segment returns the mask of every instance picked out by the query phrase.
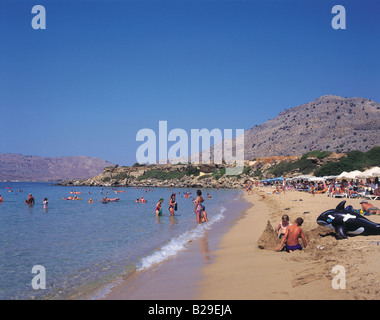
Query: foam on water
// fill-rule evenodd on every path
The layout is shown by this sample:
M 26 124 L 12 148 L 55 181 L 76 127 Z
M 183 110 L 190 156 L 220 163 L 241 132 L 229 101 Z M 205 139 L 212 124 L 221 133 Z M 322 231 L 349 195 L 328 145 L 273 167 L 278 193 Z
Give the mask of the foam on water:
M 123 277 L 119 277 L 114 281 L 104 286 L 90 297 L 91 300 L 98 300 L 103 298 L 110 293 L 112 289 L 121 284 L 124 278 L 134 271 L 142 271 L 147 270 L 154 266 L 164 262 L 171 257 L 186 249 L 187 245 L 192 241 L 199 239 L 204 236 L 207 230 L 211 229 L 212 225 L 221 220 L 225 217 L 223 213 L 227 210 L 225 207 L 221 207 L 220 212 L 214 216 L 206 223 L 197 225 L 194 229 L 187 231 L 180 235 L 169 240 L 167 244 L 164 245 L 159 249 L 153 253 L 145 257 L 143 257 L 134 270 L 130 270 L 124 273 Z
M 214 223 L 224 218 L 223 214 L 226 208 L 222 207 L 220 212 L 211 219 L 206 223 L 200 224 L 195 228 L 191 230 L 185 232 L 179 236 L 172 239 L 158 250 L 152 254 L 148 256 L 143 258 L 137 266 L 137 271 L 144 270 L 152 267 L 153 266 L 166 260 L 170 257 L 175 255 L 182 250 L 184 250 L 189 242 L 196 240 L 204 236 L 206 230 L 211 228 Z

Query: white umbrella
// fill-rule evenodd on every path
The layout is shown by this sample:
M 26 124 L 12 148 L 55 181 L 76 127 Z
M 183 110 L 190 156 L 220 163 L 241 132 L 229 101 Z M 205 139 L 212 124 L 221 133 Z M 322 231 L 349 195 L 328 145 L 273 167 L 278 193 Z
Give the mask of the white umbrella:
M 371 173 L 372 177 L 380 177 L 380 167 L 375 167 L 371 169 Z
M 346 179 L 346 177 L 348 174 L 348 172 L 344 172 L 346 171 L 343 172 L 339 175 L 337 176 L 336 180 L 341 180 Z
M 314 177 L 311 175 L 301 175 L 295 178 L 298 180 L 310 180 Z
M 330 180 L 335 179 L 338 177 L 335 175 L 332 175 L 328 176 L 323 176 L 322 178 L 326 180 Z
M 353 171 L 349 172 L 346 176 L 347 179 L 355 179 L 362 174 L 362 172 L 358 170 Z
M 368 169 L 363 172 L 359 175 L 359 178 L 369 178 L 380 177 L 380 168 L 378 167 L 374 167 L 369 169 Z
M 326 179 L 322 177 L 311 177 L 310 180 L 313 181 L 325 181 Z

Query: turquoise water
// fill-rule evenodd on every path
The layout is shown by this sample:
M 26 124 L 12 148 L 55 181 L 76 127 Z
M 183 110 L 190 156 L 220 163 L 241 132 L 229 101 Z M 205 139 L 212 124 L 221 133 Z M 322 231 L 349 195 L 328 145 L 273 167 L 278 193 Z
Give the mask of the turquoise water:
M 187 243 L 202 236 L 206 230 L 211 228 L 224 219 L 226 202 L 237 198 L 241 191 L 206 189 L 202 189 L 209 221 L 200 225 L 196 225 L 193 200 L 183 196 L 185 191 L 192 192 L 191 196 L 195 196 L 196 189 L 180 189 L 156 188 L 152 191 L 137 190 L 133 188 L 70 187 L 56 186 L 46 183 L 0 183 L 0 193 L 5 200 L 0 205 L 0 270 L 2 277 L 0 284 L 0 299 L 53 299 L 98 298 L 105 294 L 112 286 L 132 273 L 147 269 L 186 249 Z M 46 289 L 35 290 L 32 286 L 32 280 L 37 274 L 32 272 L 32 268 L 36 265 L 44 266 L 46 273 Z M 173 190 L 177 195 L 178 209 L 174 217 L 170 216 L 168 209 L 169 198 Z M 160 197 L 164 197 L 163 215 L 157 218 L 155 214 L 155 206 Z M 83 200 L 67 201 L 61 199 L 70 196 L 70 190 L 83 192 L 79 196 Z M 99 200 L 105 196 L 112 198 L 120 197 L 120 201 L 104 204 Z M 30 192 L 35 197 L 36 203 L 31 206 L 24 204 Z M 133 203 L 142 196 L 147 199 L 148 203 Z M 49 202 L 48 208 L 44 209 L 42 203 L 46 196 Z M 114 190 L 125 190 L 125 192 L 115 194 Z M 207 201 L 207 192 L 213 198 Z M 91 204 L 87 202 L 91 198 L 95 201 Z

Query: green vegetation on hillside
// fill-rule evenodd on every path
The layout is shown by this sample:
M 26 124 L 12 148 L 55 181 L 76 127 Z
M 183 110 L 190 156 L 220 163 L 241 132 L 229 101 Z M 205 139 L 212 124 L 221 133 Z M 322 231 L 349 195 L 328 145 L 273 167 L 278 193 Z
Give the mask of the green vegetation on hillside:
M 349 171 L 358 170 L 362 171 L 366 168 L 376 166 L 380 166 L 380 146 L 376 146 L 367 152 L 355 151 L 346 152 L 346 156 L 344 156 L 335 162 L 328 162 L 317 168 L 317 162 L 309 158 L 315 158 L 322 159 L 329 156 L 332 153 L 328 151 L 321 151 L 317 150 L 306 153 L 299 160 L 293 161 L 283 161 L 269 169 L 268 172 L 276 176 L 282 176 L 294 170 L 298 170 L 303 174 L 309 174 L 313 172 L 315 176 L 319 176 L 338 175 L 344 171 L 351 172 Z
M 333 153 L 329 151 L 325 151 L 315 150 L 307 153 L 302 156 L 301 159 L 306 159 L 310 157 L 316 157 L 314 158 L 322 159 L 331 155 Z
M 312 172 L 317 168 L 317 164 L 313 161 L 305 158 L 301 158 L 301 159 L 294 161 L 283 161 L 269 169 L 268 172 L 278 177 L 290 172 L 294 170 L 298 170 L 303 174 L 308 174 Z
M 221 169 L 215 169 L 212 174 L 212 176 L 215 177 L 213 178 L 217 180 L 219 179 L 225 174 L 226 170 L 227 169 L 223 168 Z
M 182 171 L 175 170 L 171 171 L 167 171 L 156 169 L 147 170 L 144 174 L 138 177 L 137 180 L 152 179 L 164 180 L 179 179 L 183 178 L 185 176 L 189 176 L 191 175 L 198 176 L 200 172 L 200 170 L 195 167 L 191 166 L 186 170 Z
M 346 156 L 342 157 L 338 162 L 330 162 L 323 165 L 314 172 L 314 176 L 338 175 L 344 171 L 348 172 L 352 171 L 357 170 L 363 171 L 365 168 L 369 168 L 375 166 L 380 166 L 380 146 L 376 146 L 366 152 L 354 151 L 347 152 Z

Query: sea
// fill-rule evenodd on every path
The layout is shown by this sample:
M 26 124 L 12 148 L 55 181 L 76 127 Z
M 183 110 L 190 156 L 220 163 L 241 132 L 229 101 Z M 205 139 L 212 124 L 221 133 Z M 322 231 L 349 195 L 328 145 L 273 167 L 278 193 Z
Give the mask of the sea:
M 101 299 L 115 286 L 133 274 L 144 272 L 187 250 L 190 244 L 202 238 L 206 232 L 230 223 L 233 218 L 230 208 L 237 207 L 242 200 L 242 190 L 212 189 L 202 189 L 207 214 L 210 221 L 197 225 L 193 201 L 196 197 L 196 189 L 168 188 L 143 188 L 71 187 L 54 185 L 50 183 L 12 182 L 0 182 L 0 195 L 4 198 L 4 202 L 0 203 L 0 300 L 63 299 Z M 173 217 L 168 209 L 169 198 L 175 192 L 178 207 Z M 164 198 L 162 216 L 157 217 L 155 213 L 156 204 L 161 197 Z M 35 199 L 35 205 L 28 205 L 25 202 L 30 192 Z M 119 201 L 105 204 L 101 201 L 105 196 L 109 198 L 119 198 Z M 80 200 L 64 200 L 70 196 L 75 196 L 70 192 L 79 192 L 78 196 Z M 44 209 L 43 202 L 44 198 L 48 198 L 48 206 Z M 148 202 L 134 202 L 142 197 Z

